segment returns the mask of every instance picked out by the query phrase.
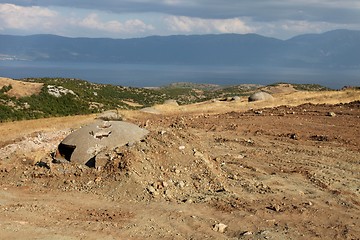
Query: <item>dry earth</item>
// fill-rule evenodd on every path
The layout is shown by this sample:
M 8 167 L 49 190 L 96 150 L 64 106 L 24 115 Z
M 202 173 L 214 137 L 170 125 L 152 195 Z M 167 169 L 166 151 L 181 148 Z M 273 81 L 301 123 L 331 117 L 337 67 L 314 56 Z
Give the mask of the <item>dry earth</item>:
M 245 98 L 236 102 L 215 101 L 185 106 L 154 106 L 160 114 L 153 114 L 137 111 L 124 111 L 123 115 L 128 121 L 148 129 L 150 133 L 143 141 L 107 151 L 108 164 L 101 168 L 93 169 L 69 163 L 52 163 L 51 155 L 56 149 L 57 144 L 70 132 L 82 125 L 93 121 L 94 116 L 83 116 L 45 119 L 1 124 L 0 155 L 0 239 L 360 239 L 360 95 L 358 91 L 311 92 L 277 91 L 274 101 L 247 103 Z

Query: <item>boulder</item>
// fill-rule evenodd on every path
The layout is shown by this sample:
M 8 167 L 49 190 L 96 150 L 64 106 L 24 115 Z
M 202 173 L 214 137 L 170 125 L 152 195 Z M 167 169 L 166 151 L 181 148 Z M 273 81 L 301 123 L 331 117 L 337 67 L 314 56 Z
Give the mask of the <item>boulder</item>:
M 115 110 L 110 110 L 99 114 L 97 117 L 97 119 L 99 119 L 107 121 L 120 121 L 122 120 L 122 116 Z

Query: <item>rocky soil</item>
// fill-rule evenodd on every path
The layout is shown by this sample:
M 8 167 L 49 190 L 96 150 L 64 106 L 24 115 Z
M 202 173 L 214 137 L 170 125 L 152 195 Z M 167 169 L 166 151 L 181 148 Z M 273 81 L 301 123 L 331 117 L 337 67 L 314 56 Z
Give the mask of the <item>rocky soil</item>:
M 52 129 L 36 129 L 31 134 L 23 121 L 25 134 L 20 138 L 2 136 L 0 147 L 0 235 L 2 239 L 360 239 L 360 101 L 348 103 L 331 105 L 306 103 L 295 106 L 262 107 L 249 110 L 215 111 L 211 113 L 177 111 L 173 113 L 159 114 L 136 112 L 127 115 L 127 120 L 149 130 L 149 134 L 140 142 L 109 150 L 103 154 L 104 162 L 95 168 L 91 168 L 66 162 L 54 163 L 52 157 L 58 143 L 73 130 L 74 119 L 65 119 L 68 123 Z

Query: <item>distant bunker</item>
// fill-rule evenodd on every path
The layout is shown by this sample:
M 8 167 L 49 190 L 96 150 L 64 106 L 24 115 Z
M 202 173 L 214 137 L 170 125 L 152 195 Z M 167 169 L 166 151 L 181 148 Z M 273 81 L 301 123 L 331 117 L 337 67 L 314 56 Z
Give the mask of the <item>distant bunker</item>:
M 264 92 L 260 91 L 262 92 L 257 92 L 249 96 L 248 101 L 251 102 L 258 101 L 269 100 L 273 100 L 273 96 L 268 93 Z
M 69 135 L 59 144 L 57 154 L 57 159 L 60 158 L 73 162 L 83 164 L 89 167 L 96 167 L 96 157 L 100 152 L 120 146 L 139 141 L 147 135 L 148 131 L 139 127 L 134 124 L 121 121 L 98 121 L 94 123 L 83 127 L 73 132 Z

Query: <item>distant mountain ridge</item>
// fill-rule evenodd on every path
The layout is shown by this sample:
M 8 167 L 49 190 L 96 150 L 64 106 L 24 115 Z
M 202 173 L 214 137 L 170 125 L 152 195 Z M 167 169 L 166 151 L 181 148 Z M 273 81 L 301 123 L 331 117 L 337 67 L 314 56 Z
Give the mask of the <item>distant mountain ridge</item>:
M 300 35 L 287 40 L 281 40 L 254 34 L 185 35 L 167 36 L 154 36 L 142 38 L 126 39 L 92 38 L 71 38 L 52 35 L 40 35 L 22 36 L 0 35 L 0 60 L 20 60 L 57 62 L 55 61 L 78 62 L 92 62 L 138 64 L 175 64 L 216 65 L 263 66 L 334 68 L 360 68 L 360 31 L 350 30 L 335 30 L 319 34 L 310 34 Z

